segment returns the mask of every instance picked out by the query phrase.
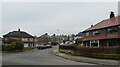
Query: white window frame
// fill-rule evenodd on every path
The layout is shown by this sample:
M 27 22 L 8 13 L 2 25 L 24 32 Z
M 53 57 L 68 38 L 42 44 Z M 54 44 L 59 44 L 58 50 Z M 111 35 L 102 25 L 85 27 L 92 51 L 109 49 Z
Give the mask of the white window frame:
M 30 41 L 33 41 L 33 38 L 30 38 Z
M 22 41 L 28 41 L 28 38 L 22 38 Z
M 89 37 L 89 32 L 85 33 L 85 36 L 88 37 Z
M 92 35 L 94 36 L 98 36 L 94 34 L 99 33 L 100 33 L 99 36 L 101 34 L 100 31 L 93 31 Z
M 28 43 L 24 43 L 24 47 L 29 47 L 29 44 Z

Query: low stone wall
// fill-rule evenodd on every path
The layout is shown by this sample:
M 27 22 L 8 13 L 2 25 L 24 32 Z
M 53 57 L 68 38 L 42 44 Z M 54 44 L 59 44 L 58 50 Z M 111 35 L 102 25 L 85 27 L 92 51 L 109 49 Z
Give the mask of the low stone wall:
M 64 49 L 60 49 L 58 50 L 62 53 L 70 54 L 76 56 L 81 56 L 94 58 L 105 59 L 119 60 L 120 60 L 120 54 L 110 54 L 96 53 L 87 53 L 74 50 Z

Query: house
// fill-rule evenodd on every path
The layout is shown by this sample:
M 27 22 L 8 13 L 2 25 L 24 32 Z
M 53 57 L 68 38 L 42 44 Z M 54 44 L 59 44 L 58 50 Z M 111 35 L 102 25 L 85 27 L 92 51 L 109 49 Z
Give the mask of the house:
M 2 41 L 2 38 L 0 36 L 0 41 Z
M 26 32 L 22 31 L 21 32 L 19 28 L 18 31 L 14 31 L 7 33 L 9 34 L 3 35 L 3 45 L 8 44 L 10 44 L 15 41 L 20 41 L 24 42 L 24 47 L 26 48 L 27 47 L 34 48 L 35 46 L 35 38 L 31 35 Z
M 74 40 L 78 39 L 82 39 L 82 32 L 79 32 L 79 33 L 75 35 Z
M 0 36 L 0 51 L 2 51 L 2 38 Z
M 0 45 L 2 45 L 2 38 L 0 36 Z
M 38 42 L 41 44 L 45 44 L 50 42 L 51 40 L 50 34 L 49 36 L 48 33 L 46 33 L 44 34 L 39 37 L 38 38 Z
M 67 40 L 67 35 L 62 35 L 64 34 L 60 35 L 56 35 L 54 33 L 51 37 L 51 42 L 63 42 L 63 40 Z
M 95 25 L 93 25 L 89 28 L 83 31 L 82 38 L 83 36 L 83 42 L 84 46 L 89 47 L 107 47 L 116 46 L 120 46 L 120 21 L 119 20 L 120 16 L 115 17 L 114 13 L 112 12 L 111 11 L 110 18 L 105 20 L 104 20 L 100 22 Z
M 77 41 L 78 44 L 82 46 L 83 46 L 82 41 L 82 32 L 79 32 L 79 33 L 75 35 L 74 40 Z

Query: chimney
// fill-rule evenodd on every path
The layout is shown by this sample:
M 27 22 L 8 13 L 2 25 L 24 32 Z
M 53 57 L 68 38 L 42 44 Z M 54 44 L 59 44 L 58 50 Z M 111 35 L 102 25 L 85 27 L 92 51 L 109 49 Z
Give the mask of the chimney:
M 115 17 L 115 16 L 114 12 L 111 12 L 110 17 L 110 19 L 114 17 Z
M 93 27 L 93 25 L 90 26 Z
M 19 27 L 18 32 L 20 32 L 20 28 Z

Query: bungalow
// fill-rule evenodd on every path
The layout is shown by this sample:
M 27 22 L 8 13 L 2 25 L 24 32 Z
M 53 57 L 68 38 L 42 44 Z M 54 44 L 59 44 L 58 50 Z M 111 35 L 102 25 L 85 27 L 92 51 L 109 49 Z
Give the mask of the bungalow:
M 111 12 L 110 17 L 111 18 L 102 21 L 93 26 L 93 25 L 89 28 L 83 31 L 82 38 L 83 36 L 83 42 L 84 46 L 89 47 L 105 47 L 116 46 L 120 46 L 120 23 L 119 18 L 120 16 L 115 17 L 114 12 Z
M 12 42 L 16 41 L 20 41 L 24 42 L 24 47 L 26 48 L 27 47 L 34 48 L 35 46 L 35 38 L 31 35 L 23 31 L 19 31 L 21 30 L 19 28 L 18 31 L 9 32 L 8 34 L 4 35 L 3 36 L 3 45 L 12 43 Z

